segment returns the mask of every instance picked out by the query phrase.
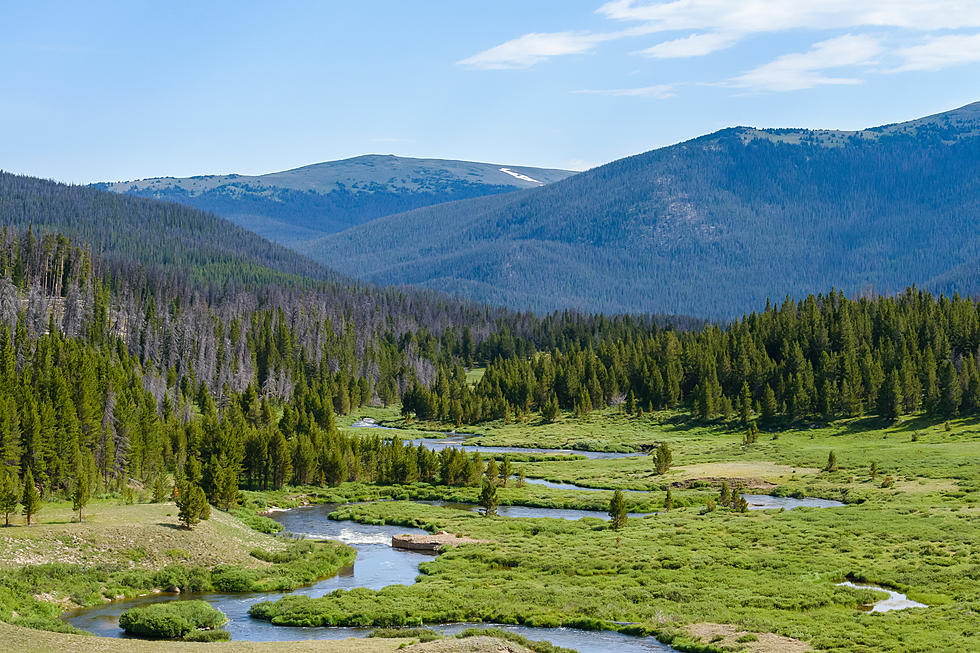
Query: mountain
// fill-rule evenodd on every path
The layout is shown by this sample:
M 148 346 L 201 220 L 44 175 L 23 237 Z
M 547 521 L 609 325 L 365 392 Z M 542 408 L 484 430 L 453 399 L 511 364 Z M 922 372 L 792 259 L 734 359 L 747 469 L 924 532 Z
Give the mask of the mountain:
M 183 178 L 156 178 L 133 181 L 97 184 L 100 188 L 119 193 L 171 201 L 216 213 L 272 241 L 290 244 L 321 237 L 376 218 L 449 201 L 503 193 L 545 185 L 575 174 L 568 171 L 448 160 L 407 158 L 388 155 L 367 155 L 339 161 L 326 162 L 259 176 L 232 175 L 214 175 Z
M 838 288 L 848 293 L 898 291 L 913 283 L 928 284 L 934 279 L 977 279 L 970 264 L 980 257 L 980 102 L 956 110 L 908 122 L 850 132 L 829 130 L 729 128 L 697 139 L 622 159 L 543 187 L 429 207 L 378 219 L 297 247 L 320 262 L 343 262 L 343 271 L 375 282 L 415 284 L 514 307 L 544 310 L 565 307 L 612 312 L 656 311 L 724 318 L 760 308 L 767 301 Z M 965 264 L 967 271 L 949 272 Z

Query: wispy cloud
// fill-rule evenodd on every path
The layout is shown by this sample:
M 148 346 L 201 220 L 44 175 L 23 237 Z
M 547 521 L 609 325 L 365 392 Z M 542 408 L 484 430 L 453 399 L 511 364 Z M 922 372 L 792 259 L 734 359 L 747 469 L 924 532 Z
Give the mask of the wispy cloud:
M 731 33 L 716 32 L 712 33 L 695 34 L 685 37 L 663 42 L 640 51 L 639 53 L 649 57 L 663 59 L 702 56 L 730 47 L 736 43 L 739 37 Z
M 458 62 L 461 65 L 485 70 L 526 68 L 545 60 L 550 57 L 590 52 L 598 43 L 616 38 L 616 35 L 584 32 L 558 32 L 554 33 L 530 33 L 481 52 Z
M 675 95 L 676 84 L 662 84 L 643 87 L 633 88 L 607 89 L 585 89 L 573 91 L 576 94 L 599 95 L 619 97 L 648 97 L 660 99 L 668 98 Z
M 802 90 L 822 85 L 861 84 L 860 78 L 851 77 L 829 76 L 825 71 L 847 67 L 869 65 L 884 51 L 881 43 L 873 36 L 848 34 L 814 44 L 807 52 L 783 55 L 768 63 L 757 67 L 729 80 L 728 85 L 770 91 L 783 91 Z
M 898 49 L 895 53 L 904 61 L 893 72 L 916 71 L 933 71 L 967 63 L 980 62 L 980 33 L 963 35 L 948 35 L 930 38 L 920 44 Z

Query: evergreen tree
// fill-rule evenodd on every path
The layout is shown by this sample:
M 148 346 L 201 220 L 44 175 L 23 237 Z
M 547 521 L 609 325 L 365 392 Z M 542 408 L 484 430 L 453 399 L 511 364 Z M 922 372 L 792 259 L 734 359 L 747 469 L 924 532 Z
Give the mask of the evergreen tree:
M 634 392 L 631 388 L 625 400 L 625 410 L 626 414 L 630 415 L 634 415 L 636 412 L 637 403 L 636 405 L 636 397 Z
M 29 468 L 25 475 L 23 487 L 23 492 L 21 500 L 22 507 L 22 514 L 26 517 L 27 525 L 31 525 L 32 517 L 39 512 L 41 499 L 38 489 L 35 484 L 33 472 Z
M 240 495 L 239 486 L 239 475 L 237 466 L 228 462 L 227 458 L 223 456 L 219 464 L 222 472 L 216 484 L 216 505 L 222 510 L 227 512 L 238 503 Z
M 747 426 L 751 417 L 752 407 L 752 401 L 751 392 L 747 381 L 742 384 L 739 396 L 739 401 L 738 406 L 740 418 L 743 424 Z
M 832 449 L 829 453 L 827 462 L 825 466 L 824 471 L 830 472 L 837 471 L 838 467 L 835 453 Z
M 186 481 L 179 489 L 179 493 L 177 498 L 178 518 L 188 530 L 198 523 L 210 517 L 210 508 L 203 490 L 199 485 Z
M 502 486 L 506 488 L 508 486 L 509 480 L 513 473 L 512 465 L 508 455 L 504 454 L 501 462 L 499 476 L 500 477 Z
M 654 451 L 654 465 L 656 473 L 660 475 L 666 474 L 672 464 L 672 454 L 666 442 L 661 442 Z
M 85 471 L 79 471 L 76 476 L 72 493 L 73 510 L 77 511 L 79 516 L 79 523 L 83 522 L 83 510 L 89 500 L 90 495 L 88 478 Z
M 525 487 L 526 483 L 525 470 L 525 466 L 518 467 L 517 473 L 516 486 L 519 487 Z
M 483 477 L 482 486 L 480 497 L 480 504 L 483 509 L 483 515 L 488 517 L 496 514 L 498 503 L 496 483 L 487 477 Z
M 719 504 L 723 506 L 728 506 L 731 501 L 731 496 L 730 489 L 728 483 L 723 481 L 722 484 L 719 497 Z
M 673 506 L 673 502 L 671 490 L 669 487 L 666 491 L 666 494 L 664 504 L 664 511 L 670 511 Z
M 3 469 L 3 478 L 0 484 L 0 512 L 4 513 L 5 526 L 10 526 L 9 522 L 10 514 L 16 511 L 21 496 L 21 492 L 18 483 L 17 477 L 13 474 Z
M 165 501 L 167 497 L 167 487 L 162 473 L 158 473 L 154 478 L 152 494 L 152 499 L 153 503 L 161 503 Z
M 955 416 L 959 408 L 962 394 L 962 390 L 959 377 L 951 361 L 945 360 L 942 364 L 939 377 L 939 408 L 942 415 L 947 418 Z
M 894 368 L 887 377 L 881 388 L 879 396 L 879 412 L 882 416 L 891 420 L 896 420 L 901 413 L 903 395 L 898 370 Z
M 611 528 L 618 531 L 625 527 L 627 523 L 628 511 L 623 493 L 617 489 L 613 494 L 610 503 L 609 511 L 610 523 Z
M 761 407 L 761 413 L 763 421 L 770 424 L 774 419 L 778 412 L 778 406 L 775 394 L 769 383 L 765 387 Z
M 492 484 L 496 485 L 499 479 L 500 471 L 495 458 L 491 457 L 488 461 L 484 472 L 486 477 Z

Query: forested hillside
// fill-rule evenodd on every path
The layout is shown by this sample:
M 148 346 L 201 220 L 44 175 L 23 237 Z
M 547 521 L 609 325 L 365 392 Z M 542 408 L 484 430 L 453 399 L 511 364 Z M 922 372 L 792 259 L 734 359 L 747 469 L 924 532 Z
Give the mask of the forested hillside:
M 234 175 L 213 175 L 184 178 L 159 178 L 99 184 L 101 188 L 131 195 L 171 201 L 216 213 L 274 242 L 294 244 L 339 231 L 372 219 L 444 202 L 509 192 L 520 189 L 537 187 L 572 175 L 569 171 L 457 161 L 368 155 L 339 161 L 326 162 L 259 176 Z
M 980 235 L 975 228 L 980 209 L 980 103 L 908 123 L 852 132 L 735 128 L 605 165 L 548 186 L 505 195 L 454 202 L 376 220 L 302 246 L 300 250 L 319 261 L 344 260 L 346 272 L 380 283 L 412 283 L 493 303 L 539 310 L 569 307 L 610 312 L 676 312 L 712 317 L 734 317 L 789 295 L 800 296 L 839 288 L 849 295 L 870 290 L 884 294 L 940 278 L 965 282 L 934 286 L 947 291 L 975 292 L 969 271 L 980 257 Z M 966 264 L 968 269 L 943 278 L 951 268 Z
M 441 368 L 431 389 L 413 385 L 403 399 L 403 410 L 425 418 L 465 424 L 498 419 L 528 419 L 534 412 L 551 422 L 562 409 L 580 416 L 619 403 L 628 415 L 686 406 L 695 420 L 738 419 L 743 423 L 835 419 L 872 413 L 891 419 L 923 410 L 944 418 L 980 411 L 980 306 L 969 299 L 938 298 L 914 288 L 896 297 L 851 300 L 838 293 L 782 303 L 723 327 L 711 326 L 697 332 L 661 331 L 640 339 L 605 340 L 597 347 L 573 348 L 527 359 L 495 359 L 474 389 L 448 371 Z
M 131 262 L 175 274 L 218 283 L 297 282 L 301 276 L 313 280 L 342 279 L 340 275 L 279 245 L 273 244 L 217 216 L 171 203 L 122 196 L 89 187 L 68 185 L 0 171 L 0 224 L 26 230 L 30 225 L 38 232 L 61 233 L 81 243 L 87 243 L 109 260 Z

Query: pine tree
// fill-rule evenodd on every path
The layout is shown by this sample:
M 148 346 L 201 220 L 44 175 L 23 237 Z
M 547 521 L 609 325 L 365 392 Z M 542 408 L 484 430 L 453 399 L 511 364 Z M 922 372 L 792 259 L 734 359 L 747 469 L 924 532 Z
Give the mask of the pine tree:
M 516 486 L 520 488 L 525 487 L 526 483 L 525 470 L 525 466 L 520 466 L 517 471 L 517 475 Z
M 76 475 L 72 495 L 73 509 L 78 512 L 80 524 L 83 520 L 83 508 L 87 505 L 90 496 L 89 489 L 89 483 L 87 475 L 84 471 L 79 471 Z
M 23 514 L 26 518 L 27 524 L 29 526 L 34 515 L 38 513 L 40 506 L 40 495 L 35 483 L 32 471 L 28 469 L 25 476 L 21 501 Z
M 751 391 L 747 381 L 743 383 L 739 396 L 739 402 L 738 406 L 740 419 L 744 425 L 748 425 L 751 416 L 752 406 L 752 402 Z
M 723 506 L 728 506 L 731 501 L 731 495 L 729 486 L 727 482 L 723 482 L 721 488 L 719 498 L 719 504 Z
M 482 483 L 482 488 L 480 496 L 480 504 L 483 509 L 483 515 L 487 517 L 495 515 L 497 510 L 498 503 L 496 482 L 491 481 L 489 477 L 484 477 Z
M 664 511 L 670 511 L 673 506 L 673 502 L 671 490 L 669 487 L 666 491 L 666 494 L 664 504 Z
M 672 462 L 672 454 L 666 442 L 661 442 L 655 450 L 654 455 L 654 465 L 657 474 L 662 475 L 668 472 Z
M 770 423 L 774 419 L 778 412 L 778 406 L 774 391 L 768 383 L 764 390 L 761 411 L 763 422 Z
M 628 517 L 627 507 L 623 493 L 617 489 L 612 496 L 609 509 L 610 525 L 613 530 L 620 530 L 626 526 Z
M 14 474 L 4 470 L 0 470 L 3 474 L 3 478 L 0 482 L 0 510 L 4 515 L 5 525 L 10 526 L 9 522 L 10 514 L 16 511 L 20 499 L 21 493 L 17 478 Z
M 827 463 L 823 471 L 832 472 L 837 471 L 838 467 L 835 453 L 832 449 L 829 453 Z
M 962 390 L 959 377 L 954 366 L 949 360 L 945 360 L 942 364 L 939 377 L 939 408 L 942 415 L 947 418 L 955 416 L 959 408 L 962 394 Z
M 512 465 L 508 455 L 504 454 L 501 462 L 499 476 L 502 486 L 506 488 L 508 486 L 509 480 L 513 473 Z
M 210 517 L 210 508 L 203 490 L 199 485 L 186 481 L 179 489 L 179 493 L 177 498 L 178 518 L 188 530 L 198 523 Z
M 500 471 L 495 459 L 491 457 L 488 462 L 485 469 L 485 476 L 491 483 L 495 485 L 498 483 Z
M 625 411 L 627 415 L 634 415 L 636 412 L 637 403 L 636 402 L 636 397 L 634 392 L 631 388 L 625 400 Z
M 220 481 L 216 485 L 216 505 L 222 510 L 227 512 L 238 503 L 240 494 L 239 487 L 239 475 L 237 466 L 228 462 L 227 458 L 223 456 L 219 464 L 223 472 L 220 477 Z
M 882 416 L 891 420 L 896 420 L 901 413 L 902 403 L 902 390 L 899 375 L 897 369 L 893 369 L 888 376 L 881 388 L 879 396 L 879 411 Z
M 159 473 L 155 476 L 154 481 L 152 495 L 152 499 L 153 503 L 161 503 L 165 501 L 168 493 L 163 473 Z

